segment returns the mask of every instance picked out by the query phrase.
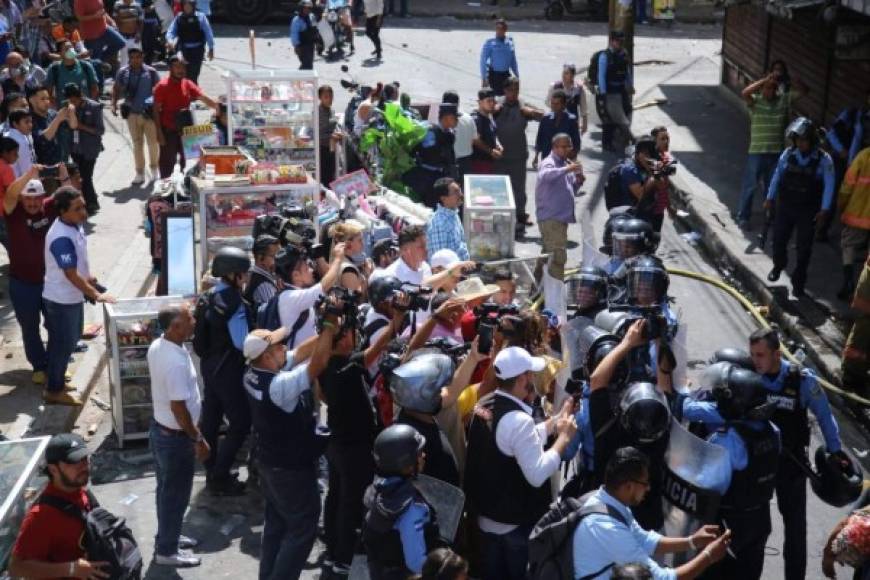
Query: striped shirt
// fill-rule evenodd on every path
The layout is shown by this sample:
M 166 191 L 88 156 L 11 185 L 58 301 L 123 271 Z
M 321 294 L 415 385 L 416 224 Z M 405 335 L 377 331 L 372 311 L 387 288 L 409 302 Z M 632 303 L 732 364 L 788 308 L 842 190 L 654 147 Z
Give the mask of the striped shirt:
M 750 129 L 751 135 L 750 139 L 749 154 L 756 154 L 771 153 L 780 154 L 784 147 L 784 132 L 789 113 L 791 103 L 798 94 L 789 92 L 769 101 L 760 94 L 753 95 L 753 104 L 750 108 Z

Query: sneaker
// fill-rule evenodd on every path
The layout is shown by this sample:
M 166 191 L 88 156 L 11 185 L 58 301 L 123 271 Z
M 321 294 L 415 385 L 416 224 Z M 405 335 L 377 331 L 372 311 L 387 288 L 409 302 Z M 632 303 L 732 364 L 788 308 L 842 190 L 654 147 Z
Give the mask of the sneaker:
M 43 400 L 46 404 L 51 405 L 81 406 L 83 404 L 80 398 L 76 395 L 67 391 L 53 392 L 45 390 L 47 391 L 43 391 Z
M 145 181 L 145 177 L 143 173 L 138 171 L 132 181 L 132 185 L 139 185 L 144 183 Z
M 777 282 L 781 274 L 781 269 L 777 268 L 773 268 L 770 272 L 767 277 L 768 282 Z
M 192 567 L 199 566 L 201 562 L 200 558 L 181 552 L 168 556 L 163 556 L 156 553 L 154 557 L 154 563 L 162 566 L 179 567 Z
M 182 534 L 179 537 L 178 546 L 179 544 L 179 551 L 185 549 L 194 548 L 199 545 L 199 540 L 191 537 L 186 536 Z

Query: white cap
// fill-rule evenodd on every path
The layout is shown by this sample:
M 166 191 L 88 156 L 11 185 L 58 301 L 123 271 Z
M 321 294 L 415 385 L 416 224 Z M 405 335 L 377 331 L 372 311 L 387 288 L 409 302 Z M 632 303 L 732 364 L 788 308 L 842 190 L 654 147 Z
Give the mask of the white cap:
M 500 351 L 493 363 L 495 373 L 498 379 L 511 379 L 519 376 L 524 373 L 529 371 L 538 372 L 542 371 L 546 366 L 546 360 L 541 357 L 533 357 L 524 349 L 520 347 L 510 347 Z
M 270 345 L 270 342 L 261 336 L 261 333 L 253 332 L 248 334 L 243 343 L 243 355 L 248 361 L 252 361 L 256 359 L 266 351 Z
M 451 249 L 444 248 L 437 251 L 433 254 L 430 263 L 431 268 L 443 267 L 448 268 L 460 261 L 459 256 Z
M 29 180 L 21 194 L 21 195 L 30 197 L 43 196 L 45 195 L 45 191 L 43 185 L 41 181 L 36 179 Z

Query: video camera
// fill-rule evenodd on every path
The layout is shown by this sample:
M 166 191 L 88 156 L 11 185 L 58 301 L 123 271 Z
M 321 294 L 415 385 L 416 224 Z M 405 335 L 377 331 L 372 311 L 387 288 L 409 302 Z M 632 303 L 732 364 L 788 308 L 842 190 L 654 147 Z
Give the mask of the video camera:
M 352 291 L 340 286 L 334 286 L 325 294 L 320 297 L 315 304 L 317 315 L 316 326 L 318 333 L 322 332 L 326 315 L 340 316 L 341 322 L 340 332 L 357 328 L 359 321 L 359 304 L 362 295 L 358 292 Z
M 653 177 L 657 179 L 674 175 L 677 170 L 678 160 L 673 159 L 666 163 L 657 161 L 653 161 L 651 167 L 651 173 Z
M 296 204 L 283 204 L 278 206 L 278 214 L 262 215 L 255 218 L 252 235 L 255 240 L 261 235 L 270 235 L 278 239 L 282 246 L 291 245 L 311 249 L 313 242 L 316 237 L 316 230 L 306 209 Z
M 424 344 L 423 348 L 430 348 L 439 350 L 442 353 L 450 357 L 458 367 L 460 358 L 466 354 L 471 349 L 471 343 L 459 343 L 446 337 L 440 337 L 429 340 Z
M 648 307 L 642 308 L 634 307 L 627 318 L 627 323 L 626 328 L 638 320 L 645 320 L 646 323 L 644 327 L 642 336 L 644 340 L 652 341 L 661 338 L 668 338 L 668 321 L 662 313 L 660 307 Z
M 409 284 L 402 284 L 401 291 L 409 298 L 408 311 L 424 310 L 428 309 L 432 296 L 433 289 L 428 286 Z M 393 299 L 393 306 L 397 307 L 396 296 Z
M 473 312 L 477 321 L 478 326 L 485 321 L 490 321 L 494 324 L 504 317 L 518 317 L 520 313 L 520 307 L 514 304 L 503 305 L 492 302 L 484 302 L 475 308 Z

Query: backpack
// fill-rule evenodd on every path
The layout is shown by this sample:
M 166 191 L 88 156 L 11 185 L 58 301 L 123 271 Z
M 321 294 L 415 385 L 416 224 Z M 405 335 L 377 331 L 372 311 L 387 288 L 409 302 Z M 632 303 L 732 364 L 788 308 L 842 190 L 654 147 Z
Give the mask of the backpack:
M 207 313 L 212 304 L 213 291 L 209 291 L 200 295 L 197 300 L 194 312 L 195 320 L 194 333 L 192 344 L 195 354 L 202 359 L 208 354 L 210 344 L 209 335 L 209 325 L 207 319 Z
M 609 170 L 604 187 L 605 206 L 608 211 L 616 207 L 625 206 L 634 206 L 636 201 L 632 195 L 626 191 L 622 183 L 621 172 L 624 164 L 620 163 Z
M 256 325 L 258 329 L 263 329 L 271 331 L 277 330 L 281 325 L 279 309 L 279 297 L 286 291 L 291 289 L 287 288 L 277 293 L 270 298 L 268 302 L 261 304 L 258 308 L 256 315 Z M 306 309 L 300 313 L 289 334 L 286 343 L 289 349 L 295 345 L 295 339 L 298 332 L 307 321 L 310 315 L 310 309 Z
M 107 569 L 110 580 L 140 580 L 143 566 L 143 560 L 136 541 L 124 518 L 115 515 L 100 506 L 93 494 L 88 489 L 87 494 L 91 509 L 85 513 L 79 507 L 65 499 L 53 496 L 41 495 L 36 503 L 51 506 L 66 514 L 81 520 L 84 524 L 83 546 L 89 561 L 104 561 L 108 563 Z
M 594 491 L 579 498 L 565 497 L 554 503 L 551 508 L 536 524 L 529 537 L 529 570 L 528 579 L 533 580 L 574 580 L 573 542 L 573 535 L 580 522 L 587 516 L 595 514 L 607 515 L 627 526 L 627 521 L 615 508 L 601 502 L 597 502 L 584 506 Z M 616 563 L 611 563 L 590 575 L 583 576 L 580 580 L 590 580 L 612 568 Z
M 595 52 L 591 58 L 589 66 L 587 69 L 587 75 L 586 82 L 590 89 L 594 88 L 598 86 L 598 74 L 599 58 L 602 53 L 606 52 L 606 48 Z

